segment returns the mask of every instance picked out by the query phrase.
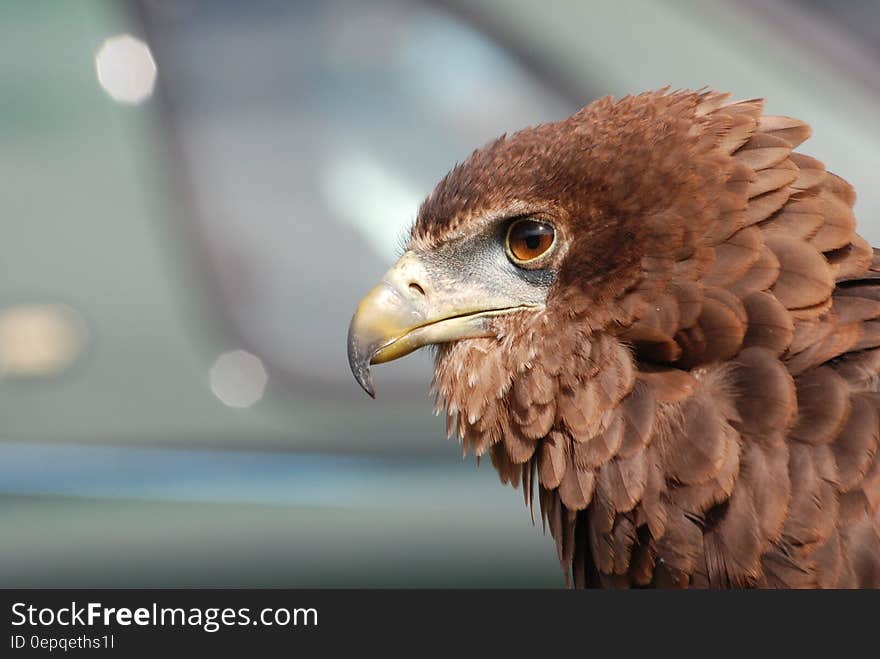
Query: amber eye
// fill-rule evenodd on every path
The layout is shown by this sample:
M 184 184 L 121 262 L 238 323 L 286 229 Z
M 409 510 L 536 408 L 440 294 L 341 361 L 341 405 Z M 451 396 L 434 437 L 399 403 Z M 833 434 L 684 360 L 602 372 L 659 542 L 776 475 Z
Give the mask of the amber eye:
M 521 219 L 512 223 L 507 231 L 506 246 L 508 254 L 516 264 L 521 265 L 533 261 L 546 254 L 555 244 L 555 228 L 548 224 L 531 219 Z

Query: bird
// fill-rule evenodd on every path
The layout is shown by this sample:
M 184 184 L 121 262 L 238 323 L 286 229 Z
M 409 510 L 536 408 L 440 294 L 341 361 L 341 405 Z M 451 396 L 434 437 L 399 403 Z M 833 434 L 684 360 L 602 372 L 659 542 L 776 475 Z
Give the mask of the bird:
M 880 253 L 856 232 L 854 187 L 798 148 L 812 135 L 807 122 L 764 113 L 764 99 L 732 100 L 730 93 L 666 88 L 620 98 L 602 97 L 567 118 L 500 136 L 455 165 L 421 204 L 402 256 L 358 305 L 348 330 L 348 358 L 353 375 L 367 393 L 376 396 L 369 366 L 394 360 L 427 345 L 435 351 L 432 389 L 449 436 L 457 436 L 465 453 L 489 456 L 503 483 L 522 488 L 527 508 L 539 505 L 541 524 L 551 533 L 567 586 L 577 588 L 880 588 Z

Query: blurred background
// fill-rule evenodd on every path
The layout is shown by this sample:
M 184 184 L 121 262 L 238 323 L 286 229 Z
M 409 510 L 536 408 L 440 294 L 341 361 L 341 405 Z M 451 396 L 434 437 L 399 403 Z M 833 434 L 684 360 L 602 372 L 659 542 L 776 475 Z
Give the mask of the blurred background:
M 417 1 L 145 0 L 138 2 L 28 0 L 0 5 L 0 586 L 561 586 L 553 542 L 531 523 L 520 494 L 502 486 L 488 463 L 478 470 L 444 434 L 427 394 L 432 365 L 424 353 L 375 370 L 379 399 L 369 401 L 349 374 L 344 347 L 347 325 L 358 299 L 391 263 L 421 200 L 453 163 L 501 132 L 564 117 L 596 97 L 662 87 L 717 87 L 741 98 L 767 96 L 769 112 L 799 116 L 815 128 L 806 150 L 856 185 L 861 232 L 880 244 L 880 3 L 806 0 L 737 2 L 526 0 Z

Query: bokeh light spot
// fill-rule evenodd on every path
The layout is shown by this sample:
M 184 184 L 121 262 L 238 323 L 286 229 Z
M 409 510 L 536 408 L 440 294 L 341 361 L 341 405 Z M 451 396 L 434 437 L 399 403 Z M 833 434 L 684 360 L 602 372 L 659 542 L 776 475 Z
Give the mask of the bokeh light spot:
M 117 102 L 128 104 L 139 104 L 151 96 L 155 85 L 157 70 L 156 64 L 148 45 L 127 33 L 109 38 L 100 47 L 95 58 L 97 77 L 103 89 Z
M 62 371 L 75 361 L 83 349 L 87 335 L 85 323 L 79 314 L 65 306 L 48 304 L 22 304 L 0 309 L 0 377 L 27 377 L 53 375 Z
M 216 360 L 210 370 L 209 379 L 211 390 L 216 397 L 227 406 L 237 408 L 249 408 L 263 397 L 268 380 L 268 376 L 263 363 L 260 358 L 244 350 L 235 350 L 221 354 Z

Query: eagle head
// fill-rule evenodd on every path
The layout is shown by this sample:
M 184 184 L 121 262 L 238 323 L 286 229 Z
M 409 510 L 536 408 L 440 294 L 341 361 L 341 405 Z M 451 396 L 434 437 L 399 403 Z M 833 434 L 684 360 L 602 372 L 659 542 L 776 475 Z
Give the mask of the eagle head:
M 554 403 L 560 390 L 574 391 L 603 366 L 615 371 L 599 395 L 612 405 L 632 386 L 632 358 L 623 342 L 615 339 L 648 308 L 673 275 L 675 263 L 698 251 L 703 232 L 718 218 L 732 159 L 716 148 L 724 127 L 707 119 L 706 106 L 722 95 L 707 93 L 667 93 L 660 91 L 614 101 L 605 97 L 563 120 L 526 129 L 498 139 L 477 150 L 445 176 L 421 206 L 403 256 L 361 302 L 350 324 L 348 350 L 351 369 L 364 390 L 374 396 L 368 365 L 391 361 L 427 344 L 437 345 L 434 383 L 439 409 L 448 411 L 448 428 L 479 454 L 503 439 L 521 444 L 511 457 L 528 460 L 530 447 L 552 429 L 556 415 Z

